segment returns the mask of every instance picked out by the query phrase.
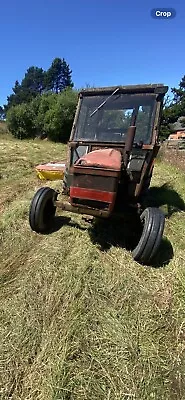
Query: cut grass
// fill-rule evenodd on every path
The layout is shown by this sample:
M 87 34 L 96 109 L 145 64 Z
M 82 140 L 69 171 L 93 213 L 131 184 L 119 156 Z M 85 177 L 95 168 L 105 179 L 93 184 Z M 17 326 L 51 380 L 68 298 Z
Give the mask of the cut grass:
M 37 164 L 53 160 L 59 161 L 65 159 L 65 155 L 66 149 L 64 145 L 45 142 L 39 142 L 31 140 L 26 142 L 22 141 L 17 141 L 8 137 L 0 136 L 0 190 L 2 193 L 0 200 L 0 212 L 4 207 L 4 205 L 12 202 L 16 198 L 21 199 L 22 196 L 25 197 L 25 193 L 30 189 L 35 189 L 43 185 L 44 182 L 38 181 L 34 168 Z
M 1 217 L 0 282 L 1 286 L 0 297 L 1 319 L 0 330 L 1 384 L 0 395 L 1 399 L 24 400 L 82 400 L 165 399 L 163 400 L 185 399 L 185 363 L 184 359 L 185 341 L 185 212 L 179 210 L 185 200 L 185 176 L 167 163 L 157 162 L 152 182 L 154 196 L 158 195 L 158 205 L 164 208 L 167 216 L 165 230 L 166 243 L 159 253 L 157 258 L 162 259 L 162 252 L 166 251 L 166 265 L 161 268 L 147 268 L 134 262 L 129 251 L 119 245 L 122 232 L 126 234 L 129 227 L 88 224 L 78 215 L 60 213 L 64 217 L 62 228 L 56 227 L 50 235 L 38 235 L 30 230 L 28 222 L 28 209 L 35 190 L 45 184 L 37 180 L 33 167 L 37 163 L 65 159 L 65 146 L 44 142 L 21 142 L 3 138 L 1 145 L 2 176 L 0 183 L 2 212 Z M 49 186 L 59 189 L 61 182 L 49 182 Z M 169 241 L 173 247 L 174 255 L 170 254 Z M 167 183 L 162 189 L 158 188 Z
M 0 120 L 0 135 L 5 135 L 3 134 L 7 135 L 9 133 L 8 130 L 7 125 L 5 121 Z

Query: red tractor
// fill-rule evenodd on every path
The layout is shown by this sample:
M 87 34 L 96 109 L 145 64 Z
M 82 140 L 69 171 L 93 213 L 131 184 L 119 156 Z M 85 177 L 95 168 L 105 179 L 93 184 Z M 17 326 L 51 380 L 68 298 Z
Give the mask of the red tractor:
M 63 189 L 61 195 L 53 189 L 46 187 L 39 189 L 34 196 L 30 206 L 29 220 L 32 230 L 41 233 L 47 232 L 51 226 L 57 206 L 63 210 L 102 218 L 119 217 L 121 222 L 121 218 L 129 215 L 139 215 L 141 231 L 137 246 L 132 251 L 133 258 L 137 261 L 146 264 L 150 263 L 157 251 L 161 242 L 164 228 L 164 214 L 157 208 L 144 206 L 146 193 L 150 185 L 154 162 L 160 147 L 158 140 L 158 136 L 163 99 L 168 87 L 161 84 L 153 84 L 149 85 L 140 85 L 84 89 L 79 95 L 79 99 L 69 142 L 66 168 L 63 183 Z

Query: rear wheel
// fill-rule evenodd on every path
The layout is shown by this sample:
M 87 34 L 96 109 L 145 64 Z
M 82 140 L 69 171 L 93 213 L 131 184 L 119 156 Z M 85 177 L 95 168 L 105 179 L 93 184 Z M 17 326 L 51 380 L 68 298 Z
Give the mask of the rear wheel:
M 138 244 L 132 252 L 133 257 L 136 261 L 147 264 L 150 263 L 153 258 L 156 254 L 158 249 L 161 242 L 162 237 L 164 229 L 165 218 L 164 215 L 160 209 L 156 208 L 149 207 L 144 210 L 140 217 L 143 228 L 141 236 Z
M 35 194 L 30 205 L 29 216 L 29 223 L 32 230 L 38 233 L 44 233 L 48 231 L 52 224 L 54 215 L 55 215 L 56 208 L 53 203 L 57 196 L 57 192 L 54 190 L 48 187 L 43 187 L 38 190 Z

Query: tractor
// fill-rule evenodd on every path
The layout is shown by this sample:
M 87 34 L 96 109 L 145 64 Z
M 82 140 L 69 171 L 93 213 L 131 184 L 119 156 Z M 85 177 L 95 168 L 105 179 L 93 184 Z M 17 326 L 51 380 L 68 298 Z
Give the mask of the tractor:
M 165 216 L 159 208 L 147 206 L 145 200 L 152 176 L 155 159 L 161 146 L 158 138 L 163 101 L 168 88 L 162 84 L 150 84 L 146 85 L 136 85 L 85 89 L 80 92 L 75 116 L 68 145 L 67 158 L 61 192 L 56 191 L 48 187 L 42 187 L 35 194 L 30 205 L 29 220 L 31 229 L 38 233 L 47 233 L 54 222 L 56 207 L 68 212 L 72 212 L 105 219 L 118 218 L 119 225 L 125 217 L 136 215 L 140 225 L 140 234 L 136 245 L 132 252 L 133 259 L 142 264 L 150 264 L 157 252 L 162 239 L 165 221 Z

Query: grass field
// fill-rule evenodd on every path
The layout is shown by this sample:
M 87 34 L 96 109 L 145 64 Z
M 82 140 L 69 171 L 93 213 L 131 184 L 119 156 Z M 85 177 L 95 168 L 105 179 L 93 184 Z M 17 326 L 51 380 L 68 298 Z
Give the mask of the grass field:
M 5 121 L 0 120 L 0 134 L 3 135 L 1 134 L 6 134 L 8 132 L 7 125 Z
M 48 235 L 38 235 L 30 230 L 28 222 L 28 212 L 31 199 L 36 190 L 44 184 L 36 178 L 33 166 L 41 162 L 65 159 L 66 146 L 36 141 L 17 141 L 2 134 L 0 141 L 0 190 L 1 234 L 0 257 L 0 317 L 0 398 L 16 400 L 123 400 L 127 399 L 148 400 L 163 400 L 185 399 L 185 214 L 184 210 L 185 192 L 185 175 L 170 165 L 161 161 L 157 162 L 152 182 L 151 201 L 162 207 L 166 214 L 166 221 L 164 238 L 154 267 L 142 266 L 133 261 L 130 252 L 121 245 L 121 238 L 129 232 L 129 226 L 111 225 L 85 222 L 81 216 L 69 214 L 64 219 L 60 215 L 52 233 Z M 48 182 L 49 186 L 59 189 L 61 182 Z

